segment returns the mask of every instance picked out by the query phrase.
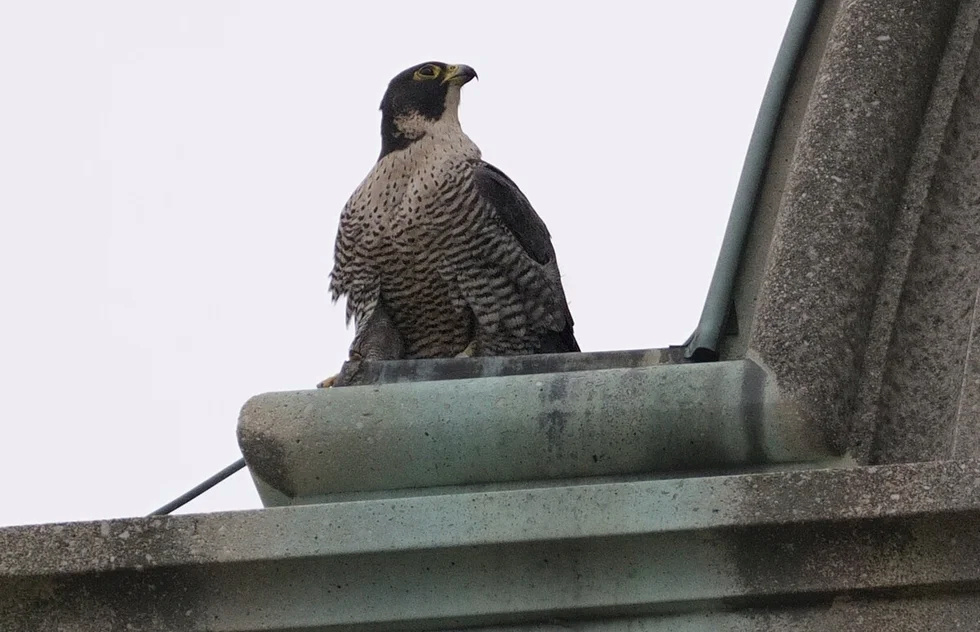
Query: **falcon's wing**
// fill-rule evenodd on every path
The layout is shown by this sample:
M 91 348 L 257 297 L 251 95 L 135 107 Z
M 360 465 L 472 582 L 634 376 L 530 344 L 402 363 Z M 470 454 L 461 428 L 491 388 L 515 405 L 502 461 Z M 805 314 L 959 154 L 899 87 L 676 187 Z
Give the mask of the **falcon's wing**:
M 546 264 L 554 260 L 554 251 L 548 229 L 519 188 L 501 171 L 488 163 L 480 161 L 475 167 L 474 176 L 477 187 L 482 197 L 491 204 L 497 215 L 511 232 L 526 252 L 536 261 L 541 264 Z
M 562 324 L 560 329 L 554 335 L 544 342 L 538 353 L 574 351 L 580 351 L 573 334 L 573 321 L 564 293 L 549 231 L 518 186 L 497 168 L 480 160 L 474 167 L 474 178 L 478 192 L 504 226 L 513 236 L 527 255 L 536 262 L 556 298 L 558 314 L 554 314 L 556 321 Z

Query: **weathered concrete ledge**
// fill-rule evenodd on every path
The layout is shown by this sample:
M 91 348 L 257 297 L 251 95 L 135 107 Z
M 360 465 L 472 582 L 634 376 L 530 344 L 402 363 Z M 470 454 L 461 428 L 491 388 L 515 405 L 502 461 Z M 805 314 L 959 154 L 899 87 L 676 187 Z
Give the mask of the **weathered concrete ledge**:
M 345 493 L 618 475 L 641 475 L 657 472 L 687 472 L 765 464 L 821 461 L 835 457 L 820 434 L 802 422 L 791 403 L 783 400 L 763 370 L 750 361 L 672 365 L 341 388 L 266 394 L 254 397 L 245 404 L 239 421 L 239 442 L 266 505 L 321 501 Z
M 555 623 L 600 629 L 597 618 L 612 630 L 633 618 L 647 630 L 707 630 L 711 622 L 736 623 L 745 632 L 829 628 L 783 626 L 831 622 L 860 606 L 860 614 L 841 630 L 881 630 L 882 620 L 943 612 L 936 621 L 952 621 L 976 612 L 975 592 L 980 588 L 980 461 L 962 461 L 862 468 L 563 486 L 300 506 L 232 513 L 148 518 L 0 529 L 0 629 L 13 632 L 24 630 L 281 630 L 454 629 L 465 626 Z
M 684 347 L 669 347 L 650 349 L 532 355 L 520 356 L 498 356 L 471 358 L 451 358 L 387 361 L 350 361 L 345 363 L 337 382 L 339 386 L 384 384 L 393 383 L 464 379 L 621 368 L 634 368 L 659 365 L 684 363 Z

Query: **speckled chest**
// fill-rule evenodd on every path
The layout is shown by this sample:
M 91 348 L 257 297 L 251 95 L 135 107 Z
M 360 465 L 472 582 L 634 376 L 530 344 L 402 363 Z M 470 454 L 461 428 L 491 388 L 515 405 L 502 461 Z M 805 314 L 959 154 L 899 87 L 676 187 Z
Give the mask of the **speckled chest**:
M 458 138 L 421 139 L 403 151 L 395 152 L 381 159 L 350 199 L 345 210 L 341 228 L 359 257 L 363 257 L 391 273 L 391 268 L 417 268 L 425 259 L 419 256 L 443 241 L 454 225 L 467 219 L 460 203 L 471 177 L 473 160 L 479 158 L 479 152 L 466 136 L 459 133 Z

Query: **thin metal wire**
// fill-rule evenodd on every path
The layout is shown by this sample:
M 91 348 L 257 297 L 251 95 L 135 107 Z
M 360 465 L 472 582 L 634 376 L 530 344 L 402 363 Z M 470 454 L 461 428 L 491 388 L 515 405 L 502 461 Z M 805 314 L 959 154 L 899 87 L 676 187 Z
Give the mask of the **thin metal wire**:
M 245 459 L 239 459 L 177 498 L 149 514 L 149 516 L 166 515 L 194 499 L 245 467 Z

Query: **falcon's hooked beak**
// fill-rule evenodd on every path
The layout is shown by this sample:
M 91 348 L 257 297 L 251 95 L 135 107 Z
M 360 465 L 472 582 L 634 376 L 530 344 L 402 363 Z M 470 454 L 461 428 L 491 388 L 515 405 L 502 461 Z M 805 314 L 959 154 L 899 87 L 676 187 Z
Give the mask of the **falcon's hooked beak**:
M 478 76 L 474 69 L 465 65 L 455 65 L 447 67 L 441 83 L 448 83 L 455 86 L 462 86 Z

